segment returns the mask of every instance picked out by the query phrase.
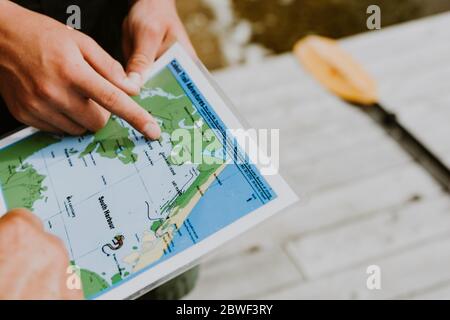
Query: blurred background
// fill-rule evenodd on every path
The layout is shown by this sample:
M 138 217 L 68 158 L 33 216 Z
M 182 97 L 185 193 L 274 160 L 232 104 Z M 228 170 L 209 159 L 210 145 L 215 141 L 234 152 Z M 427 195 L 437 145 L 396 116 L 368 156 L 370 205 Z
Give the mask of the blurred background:
M 313 33 L 341 39 L 341 45 L 363 64 L 377 82 L 382 104 L 397 116 L 403 125 L 427 145 L 446 165 L 450 167 L 450 89 L 450 0 L 178 0 L 179 10 L 201 59 L 247 121 L 255 128 L 280 128 L 280 150 L 281 172 L 301 198 L 301 202 L 227 244 L 202 263 L 197 288 L 187 297 L 194 299 L 430 299 L 450 299 L 450 197 L 436 182 L 377 125 L 362 112 L 337 99 L 314 81 L 291 52 L 294 43 L 303 36 Z M 382 30 L 367 31 L 367 7 L 374 4 L 381 8 Z M 372 291 L 367 285 L 369 266 L 379 267 L 382 288 Z
M 367 16 L 363 14 L 369 5 L 378 4 L 382 10 L 382 23 L 384 27 L 394 24 L 422 17 L 443 11 L 450 10 L 450 1 L 444 0 L 302 0 L 177 0 L 179 11 L 195 46 L 203 62 L 211 69 L 216 69 L 231 65 L 248 62 L 256 62 L 266 55 L 282 53 L 291 50 L 296 40 L 305 35 L 315 33 L 335 38 L 347 36 L 366 31 L 366 20 Z

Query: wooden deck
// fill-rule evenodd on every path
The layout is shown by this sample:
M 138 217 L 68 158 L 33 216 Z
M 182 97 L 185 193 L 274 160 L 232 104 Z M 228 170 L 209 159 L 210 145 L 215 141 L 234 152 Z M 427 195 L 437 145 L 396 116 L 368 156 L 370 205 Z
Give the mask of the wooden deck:
M 338 100 L 323 90 L 304 71 L 291 54 L 266 59 L 262 64 L 237 67 L 216 73 L 215 77 L 251 125 L 258 128 L 281 128 L 281 159 L 282 173 L 303 200 L 300 204 L 282 213 L 228 244 L 203 263 L 198 286 L 188 299 L 241 299 L 248 298 L 301 299 L 316 298 L 361 299 L 384 298 L 450 298 L 450 197 L 379 128 L 366 115 Z M 401 121 L 450 165 L 450 13 L 342 40 L 343 45 L 359 59 L 376 78 L 379 84 L 383 104 L 398 114 Z M 366 267 L 374 264 L 381 267 L 382 290 L 369 291 L 366 287 Z

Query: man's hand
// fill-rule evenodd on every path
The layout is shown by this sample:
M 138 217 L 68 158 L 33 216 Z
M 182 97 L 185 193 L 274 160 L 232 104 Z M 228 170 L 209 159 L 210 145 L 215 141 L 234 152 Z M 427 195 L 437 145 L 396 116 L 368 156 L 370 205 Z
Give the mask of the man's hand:
M 45 131 L 69 133 L 75 135 L 83 134 L 87 130 L 95 132 L 104 127 L 108 120 L 111 112 L 121 117 L 150 139 L 157 139 L 160 134 L 159 126 L 152 116 L 132 100 L 127 94 L 137 94 L 141 87 L 129 79 L 121 65 L 111 57 L 91 38 L 48 17 L 25 9 L 9 1 L 0 1 L 0 94 L 4 99 L 10 111 L 19 121 Z
M 83 299 L 82 290 L 68 289 L 66 284 L 69 274 L 66 273 L 69 266 L 69 260 L 65 249 L 61 241 L 55 237 L 45 232 L 39 219 L 25 209 L 18 209 L 10 212 L 0 218 L 0 299 Z
M 174 0 L 135 0 L 131 9 L 123 24 L 123 49 L 125 57 L 128 61 L 126 69 L 129 78 L 134 79 L 137 84 L 141 85 L 146 72 L 150 67 L 156 58 L 160 56 L 175 40 L 179 41 L 195 58 L 196 54 L 183 25 L 177 13 Z

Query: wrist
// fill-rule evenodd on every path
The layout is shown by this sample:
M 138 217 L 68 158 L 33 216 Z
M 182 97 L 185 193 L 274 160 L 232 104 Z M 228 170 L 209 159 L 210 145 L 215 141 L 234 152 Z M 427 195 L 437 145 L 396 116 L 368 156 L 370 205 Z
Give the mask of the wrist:
M 0 72 L 4 71 L 5 68 L 10 69 L 6 66 L 11 66 L 12 62 L 12 58 L 11 53 L 15 51 L 18 35 L 21 31 L 18 31 L 18 24 L 27 20 L 24 17 L 24 13 L 25 9 L 14 3 L 10 1 L 6 0 L 0 0 Z
M 8 0 L 0 0 L 0 23 L 4 21 L 4 19 L 8 17 L 14 9 L 15 4 Z
M 20 6 L 8 0 L 0 0 L 0 37 L 1 37 L 5 36 L 6 28 L 15 22 L 10 21 L 12 20 L 10 19 L 14 19 L 16 22 L 19 17 L 17 16 L 18 12 L 21 8 Z

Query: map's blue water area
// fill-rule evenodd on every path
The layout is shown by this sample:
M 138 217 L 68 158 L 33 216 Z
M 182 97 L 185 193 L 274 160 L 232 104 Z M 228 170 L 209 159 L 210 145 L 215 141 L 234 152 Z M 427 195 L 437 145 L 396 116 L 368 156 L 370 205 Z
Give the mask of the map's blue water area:
M 229 164 L 218 177 L 218 181 L 214 182 L 199 201 L 182 226 L 175 235 L 171 246 L 163 258 L 166 259 L 204 239 L 246 215 L 262 206 L 264 203 L 255 196 L 254 191 L 248 183 L 243 177 L 238 167 L 234 164 Z

